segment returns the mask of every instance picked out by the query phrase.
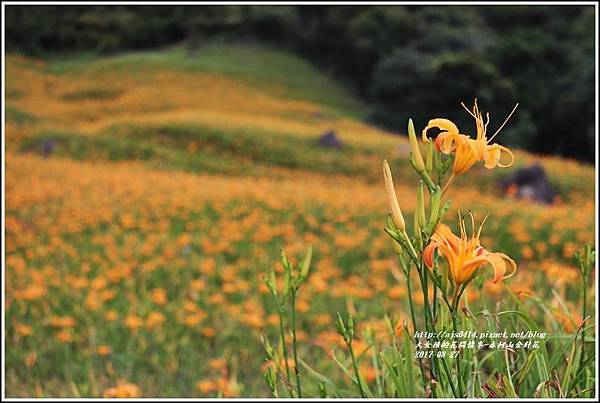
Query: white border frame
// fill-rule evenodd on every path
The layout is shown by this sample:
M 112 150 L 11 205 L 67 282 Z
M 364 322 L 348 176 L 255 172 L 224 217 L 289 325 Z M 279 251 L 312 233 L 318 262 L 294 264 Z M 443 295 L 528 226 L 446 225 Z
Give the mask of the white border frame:
M 595 218 L 597 223 L 599 215 L 598 194 L 599 135 L 598 130 L 599 117 L 598 72 L 598 18 L 599 4 L 595 1 L 480 1 L 365 1 L 342 1 L 338 2 L 326 1 L 275 1 L 271 2 L 259 1 L 210 1 L 206 2 L 190 1 L 145 1 L 136 2 L 128 1 L 119 2 L 111 1 L 79 1 L 67 2 L 35 1 L 31 2 L 15 1 L 2 2 L 2 105 L 6 105 L 5 66 L 5 5 L 12 5 L 467 5 L 472 6 L 481 5 L 595 5 L 595 111 Z M 53 401 L 79 401 L 100 400 L 97 398 L 7 398 L 5 394 L 5 349 L 6 345 L 5 330 L 5 179 L 6 166 L 5 133 L 5 107 L 2 111 L 2 230 L 1 238 L 2 242 L 2 342 L 1 399 L 8 401 L 36 400 Z M 309 401 L 321 400 L 326 401 L 351 401 L 359 399 L 341 399 L 337 398 L 317 399 L 228 398 L 139 398 L 135 399 L 111 399 L 119 401 L 235 401 L 243 400 L 264 401 L 286 400 Z M 598 341 L 596 338 L 596 353 L 595 362 L 596 385 L 595 396 L 599 399 L 598 370 L 599 372 Z M 441 398 L 436 401 L 480 401 L 489 399 L 453 398 Z M 388 401 L 392 400 L 407 401 L 422 401 L 422 398 L 407 398 L 403 399 L 362 399 L 373 401 Z M 595 268 L 595 295 L 597 299 L 599 281 L 598 274 L 598 256 Z M 493 399 L 497 401 L 542 401 L 543 399 L 524 398 L 516 399 Z M 596 337 L 598 336 L 598 306 L 594 305 Z M 595 401 L 595 399 L 583 398 L 554 400 L 584 401 Z M 596 227 L 595 248 L 597 255 L 599 236 Z

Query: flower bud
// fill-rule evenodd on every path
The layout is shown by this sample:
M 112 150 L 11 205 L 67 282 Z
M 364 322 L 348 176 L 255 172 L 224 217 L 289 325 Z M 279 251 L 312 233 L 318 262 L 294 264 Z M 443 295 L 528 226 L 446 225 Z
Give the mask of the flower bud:
M 417 240 L 420 240 L 420 229 L 421 225 L 419 221 L 419 217 L 418 210 L 416 209 L 414 210 L 413 227 L 414 235 Z
M 419 223 L 422 225 L 426 224 L 425 211 L 424 192 L 423 187 L 424 189 L 423 183 L 421 180 L 419 183 L 417 195 L 417 205 L 416 207 L 418 214 Z
M 433 230 L 433 225 L 437 224 L 438 217 L 440 209 L 441 196 L 441 192 L 438 187 L 436 191 L 431 194 L 430 207 L 430 214 L 429 223 L 431 227 L 430 229 Z
M 391 172 L 387 160 L 384 160 L 383 165 L 383 170 L 385 182 L 386 190 L 388 195 L 388 199 L 390 210 L 392 216 L 392 220 L 397 229 L 401 231 L 405 231 L 405 223 L 396 195 L 393 182 Z
M 416 136 L 412 119 L 409 119 L 408 128 L 409 139 L 413 158 L 415 167 L 418 172 L 425 172 L 425 166 L 420 150 Z
M 427 146 L 426 167 L 426 168 L 430 175 L 433 173 L 434 165 L 434 158 L 433 154 L 434 154 L 433 146 L 433 142 L 429 142 Z
M 426 222 L 425 215 L 424 196 L 423 189 L 423 183 L 424 182 L 420 181 L 418 186 L 417 193 L 417 201 L 414 213 L 414 229 L 415 237 L 419 239 L 421 238 L 421 228 L 425 226 Z
M 309 270 L 312 256 L 312 246 L 313 245 L 309 246 L 304 259 L 301 270 L 301 277 L 305 279 L 308 275 Z

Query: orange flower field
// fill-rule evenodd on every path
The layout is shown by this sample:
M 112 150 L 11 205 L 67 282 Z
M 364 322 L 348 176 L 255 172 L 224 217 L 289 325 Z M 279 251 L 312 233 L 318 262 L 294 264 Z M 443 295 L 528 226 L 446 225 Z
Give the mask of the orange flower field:
M 147 397 L 270 396 L 262 374 L 272 362 L 265 361 L 261 337 L 276 339 L 279 321 L 264 278 L 271 269 L 283 273 L 279 252 L 283 247 L 293 264 L 301 261 L 308 245 L 313 247 L 310 275 L 297 298 L 299 352 L 307 366 L 341 383 L 346 376 L 332 358 L 345 361 L 346 347 L 334 324 L 337 312 L 352 312 L 358 325 L 353 351 L 359 356 L 369 350 L 368 334 L 378 341 L 390 338 L 384 315 L 409 323 L 406 288 L 389 237 L 384 231 L 388 209 L 380 161 L 389 159 L 399 201 L 411 232 L 416 179 L 408 174 L 408 140 L 364 123 L 365 106 L 300 60 L 274 51 L 253 59 L 246 49 L 206 50 L 221 63 L 195 62 L 181 48 L 87 60 L 36 60 L 10 54 L 6 61 L 6 289 L 6 396 Z M 555 157 L 537 156 L 516 149 L 514 166 L 506 170 L 478 167 L 456 178 L 447 196 L 452 202 L 446 221 L 456 223 L 457 208 L 468 205 L 479 221 L 489 213 L 480 241 L 491 251 L 502 251 L 516 261 L 519 270 L 508 280 L 492 285 L 493 272 L 488 267 L 465 292 L 470 311 L 498 312 L 505 303 L 521 304 L 544 330 L 558 338 L 575 333 L 582 320 L 582 277 L 571 256 L 586 242 L 595 243 L 594 167 Z M 534 162 L 541 164 L 558 194 L 555 204 L 545 205 L 501 193 L 496 180 Z M 340 150 L 320 148 L 316 140 L 326 130 L 334 130 L 344 145 Z M 254 63 L 267 72 L 281 64 L 293 69 L 303 82 L 277 73 L 259 75 L 252 70 Z M 378 370 L 369 358 L 358 361 L 365 382 L 375 384 Z M 588 311 L 595 312 L 595 277 L 588 282 Z M 416 305 L 425 300 L 413 277 Z M 415 122 L 418 134 L 428 123 Z M 248 60 L 245 67 L 237 64 L 238 58 Z M 238 66 L 226 71 L 221 64 Z

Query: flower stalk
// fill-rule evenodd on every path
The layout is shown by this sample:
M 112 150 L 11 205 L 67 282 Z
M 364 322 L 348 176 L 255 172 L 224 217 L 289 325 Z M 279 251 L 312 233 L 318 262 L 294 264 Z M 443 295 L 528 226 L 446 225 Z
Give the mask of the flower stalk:
M 298 292 L 308 277 L 312 255 L 312 246 L 309 246 L 306 253 L 303 261 L 298 268 L 294 268 L 287 258 L 283 248 L 281 251 L 281 261 L 284 267 L 283 288 L 281 293 L 277 290 L 275 272 L 271 269 L 269 276 L 263 279 L 274 299 L 276 306 L 279 319 L 279 328 L 280 346 L 283 357 L 285 372 L 285 377 L 284 382 L 288 387 L 289 397 L 302 397 L 301 377 L 299 370 L 300 361 L 298 356 L 296 322 L 296 304 Z M 290 323 L 292 339 L 292 354 L 294 362 L 294 370 L 295 386 L 292 382 L 286 338 L 285 323 L 288 313 L 288 305 L 290 308 Z M 276 383 L 271 374 L 267 371 L 265 378 L 270 389 L 275 388 L 274 396 L 276 396 Z M 267 359 L 274 359 L 274 354 L 270 348 L 266 348 L 267 352 Z
M 472 139 L 459 133 L 457 126 L 445 119 L 432 119 L 422 132 L 423 140 L 428 143 L 426 161 L 423 160 L 412 120 L 408 121 L 408 131 L 411 150 L 410 162 L 420 180 L 417 189 L 417 199 L 414 215 L 414 240 L 410 239 L 406 233 L 404 220 L 395 192 L 392 178 L 388 163 L 384 161 L 384 175 L 391 217 L 385 230 L 396 243 L 407 287 L 411 319 L 415 328 L 417 323 L 413 291 L 410 285 L 410 271 L 414 268 L 418 275 L 423 295 L 423 322 L 426 330 L 437 341 L 437 324 L 439 311 L 445 306 L 449 313 L 455 341 L 459 330 L 459 301 L 471 280 L 479 273 L 482 266 L 491 266 L 494 272 L 494 282 L 499 282 L 513 275 L 516 270 L 516 263 L 507 255 L 497 252 L 490 252 L 480 245 L 480 236 L 484 220 L 476 230 L 474 215 L 471 215 L 472 235 L 468 238 L 464 221 L 459 213 L 460 236 L 454 235 L 448 226 L 441 221 L 450 204 L 445 197 L 456 176 L 465 173 L 478 161 L 483 161 L 486 168 L 512 166 L 512 152 L 504 147 L 489 143 L 499 130 L 489 140 L 486 136 L 487 125 L 476 103 L 471 114 L 475 118 L 477 127 L 477 139 Z M 461 363 L 463 352 L 459 350 L 454 360 L 455 371 L 454 376 L 449 370 L 446 356 L 434 354 L 429 357 L 430 381 L 427 387 L 435 398 L 438 394 L 438 385 L 447 384 L 456 398 L 465 397 Z M 443 130 L 433 143 L 426 135 L 432 126 Z M 426 185 L 429 192 L 429 212 L 425 206 L 424 189 Z M 499 158 L 505 154 L 511 158 L 508 163 L 501 163 Z M 436 172 L 439 184 L 434 184 L 430 177 Z M 442 268 L 435 261 L 440 257 L 446 267 Z M 404 252 L 410 257 L 408 264 L 402 258 Z M 450 177 L 444 179 L 453 162 Z M 448 155 L 442 159 L 441 154 Z

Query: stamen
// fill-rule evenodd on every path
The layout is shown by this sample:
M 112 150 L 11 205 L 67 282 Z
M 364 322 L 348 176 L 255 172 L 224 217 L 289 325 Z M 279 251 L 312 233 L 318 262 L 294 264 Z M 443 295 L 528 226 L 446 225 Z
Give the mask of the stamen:
M 516 104 L 510 113 L 502 124 L 491 137 L 488 141 L 488 143 L 496 136 L 505 125 L 511 117 L 519 105 L 519 103 L 516 103 Z
M 484 126 L 484 137 L 486 133 L 487 132 L 487 128 L 490 122 L 489 113 L 488 111 L 486 114 L 486 122 Z
M 476 234 L 475 233 L 475 224 L 474 215 L 470 209 L 469 208 L 469 213 L 471 217 L 472 225 L 472 235 Z
M 480 224 L 480 226 L 477 233 L 477 239 L 479 239 L 482 229 L 482 228 L 484 224 L 488 218 L 489 216 L 489 212 L 488 212 Z
M 464 220 L 460 212 L 460 210 L 456 210 L 458 211 L 459 220 L 459 224 L 461 235 L 461 239 L 464 241 L 466 241 L 467 237 L 466 232 L 466 228 L 464 222 Z
M 464 102 L 461 101 L 461 105 L 473 118 L 477 119 L 477 116 L 472 113 L 474 112 L 472 112 L 468 109 L 464 103 Z

